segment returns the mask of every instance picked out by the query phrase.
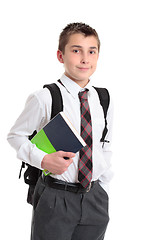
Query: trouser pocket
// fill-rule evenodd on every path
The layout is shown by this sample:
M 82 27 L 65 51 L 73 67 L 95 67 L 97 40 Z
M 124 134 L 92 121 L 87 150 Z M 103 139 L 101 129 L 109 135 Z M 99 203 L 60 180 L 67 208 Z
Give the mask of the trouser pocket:
M 36 185 L 33 198 L 33 208 L 35 211 L 41 198 L 44 192 L 45 188 L 46 187 L 41 178 L 42 177 L 40 177 Z

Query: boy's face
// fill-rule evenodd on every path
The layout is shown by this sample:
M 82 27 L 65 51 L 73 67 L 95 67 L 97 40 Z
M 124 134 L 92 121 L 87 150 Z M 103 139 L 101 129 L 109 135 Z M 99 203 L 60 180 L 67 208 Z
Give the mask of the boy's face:
M 86 37 L 84 35 L 80 34 L 75 34 L 71 35 L 67 44 L 65 47 L 65 50 L 64 55 L 59 49 L 57 53 L 58 60 L 62 63 L 64 63 L 65 71 L 65 75 L 74 81 L 82 87 L 84 87 L 88 82 L 90 76 L 95 72 L 97 64 L 98 57 L 99 55 L 98 48 L 98 44 L 97 40 L 94 36 L 90 36 Z

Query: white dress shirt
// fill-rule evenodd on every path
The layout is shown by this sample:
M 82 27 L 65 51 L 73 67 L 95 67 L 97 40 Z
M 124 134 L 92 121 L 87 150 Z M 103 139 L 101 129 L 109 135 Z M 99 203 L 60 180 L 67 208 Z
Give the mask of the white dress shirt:
M 16 150 L 18 158 L 27 163 L 40 169 L 42 160 L 46 153 L 37 148 L 37 147 L 28 140 L 28 136 L 32 134 L 36 129 L 38 133 L 38 131 L 42 128 L 50 121 L 51 111 L 51 107 L 52 101 L 49 89 L 45 88 L 30 95 L 27 100 L 25 107 L 23 111 L 11 129 L 7 139 L 13 148 Z M 93 170 L 93 174 L 92 181 L 99 179 L 101 185 L 108 193 L 108 184 L 112 176 L 112 172 L 110 169 L 111 165 L 110 162 L 111 154 L 110 147 L 111 143 L 112 127 L 112 117 L 113 111 L 112 102 L 110 99 L 110 104 L 108 109 L 107 118 L 107 124 L 108 132 L 106 138 L 106 140 L 110 142 L 105 143 L 103 147 L 100 141 L 105 124 L 103 110 L 100 104 L 98 95 L 95 89 L 92 86 L 90 81 L 85 88 L 89 89 L 88 98 L 90 109 L 92 121 L 92 126 L 93 148 L 92 152 Z M 80 103 L 78 95 L 79 91 L 82 91 L 82 88 L 77 84 L 64 75 L 60 79 L 64 86 L 58 82 L 56 83 L 60 89 L 62 95 L 63 101 L 63 111 L 78 132 L 80 133 L 81 120 L 80 117 Z M 76 153 L 76 155 L 73 159 L 73 163 L 69 166 L 67 171 L 60 175 L 50 175 L 58 179 L 73 183 L 78 182 L 78 165 L 79 153 Z

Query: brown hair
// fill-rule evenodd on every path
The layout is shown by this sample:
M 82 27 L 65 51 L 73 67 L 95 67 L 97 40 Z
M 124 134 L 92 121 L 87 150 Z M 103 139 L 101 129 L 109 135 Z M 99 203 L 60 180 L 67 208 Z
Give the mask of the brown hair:
M 65 47 L 67 44 L 71 35 L 78 33 L 83 34 L 85 37 L 90 36 L 95 36 L 96 40 L 97 38 L 98 46 L 98 52 L 100 49 L 100 41 L 97 33 L 95 29 L 91 28 L 90 26 L 83 23 L 79 23 L 80 22 L 76 23 L 72 23 L 67 25 L 63 30 L 60 35 L 59 40 L 59 44 L 58 48 L 64 55 L 65 49 Z

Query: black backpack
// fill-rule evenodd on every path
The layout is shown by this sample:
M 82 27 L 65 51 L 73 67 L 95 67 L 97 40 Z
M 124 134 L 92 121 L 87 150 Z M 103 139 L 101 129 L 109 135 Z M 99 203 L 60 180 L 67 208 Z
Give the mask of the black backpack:
M 19 178 L 21 177 L 21 173 L 23 168 L 27 167 L 26 171 L 24 173 L 24 182 L 29 185 L 28 193 L 27 198 L 27 202 L 30 204 L 34 203 L 33 202 L 33 196 L 35 187 L 38 180 L 42 173 L 42 170 L 39 169 L 23 162 L 22 163 L 20 171 Z M 54 83 L 51 84 L 45 85 L 44 86 L 45 88 L 46 86 L 49 90 L 51 94 L 52 100 L 51 119 L 55 116 L 61 111 L 63 111 L 63 102 L 60 90 L 58 86 Z M 105 140 L 105 137 L 107 133 L 107 120 L 106 122 L 107 111 L 109 106 L 110 98 L 108 90 L 104 88 L 100 88 L 94 87 L 98 94 L 100 101 L 100 103 L 103 109 L 104 115 L 105 126 L 102 134 L 102 138 L 99 141 L 104 143 L 108 140 Z M 31 136 L 29 136 L 29 140 L 31 140 L 37 132 L 35 130 Z

